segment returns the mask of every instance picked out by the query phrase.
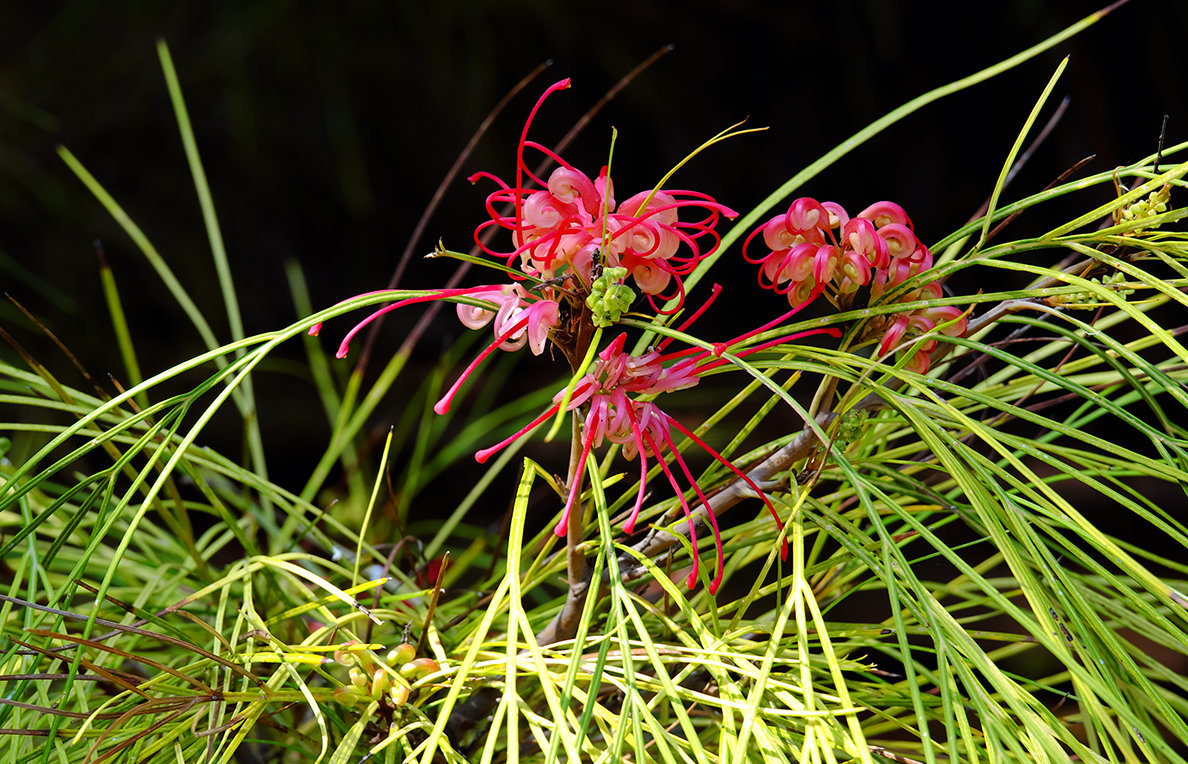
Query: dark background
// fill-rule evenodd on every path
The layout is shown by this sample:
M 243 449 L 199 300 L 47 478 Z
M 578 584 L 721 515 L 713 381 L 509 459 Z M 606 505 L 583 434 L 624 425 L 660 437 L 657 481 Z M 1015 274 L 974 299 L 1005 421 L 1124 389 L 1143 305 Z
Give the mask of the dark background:
M 310 279 L 315 307 L 385 285 L 431 192 L 481 120 L 513 84 L 545 58 L 556 63 L 512 103 L 463 170 L 511 174 L 518 130 L 537 95 L 551 82 L 572 76 L 574 87 L 549 99 L 533 135 L 549 144 L 623 75 L 664 44 L 676 46 L 601 113 L 566 157 L 593 176 L 606 157 L 610 125 L 619 128 L 614 175 L 620 199 L 650 185 L 701 141 L 744 117 L 771 130 L 714 147 L 681 171 L 672 185 L 704 191 L 743 212 L 844 138 L 909 99 L 1036 44 L 1096 9 L 1094 2 L 913 3 L 878 0 L 807 3 L 764 1 L 606 4 L 537 2 L 303 2 L 0 3 L 0 285 L 53 329 L 96 375 L 123 374 L 101 295 L 92 240 L 101 239 L 120 285 L 146 375 L 203 350 L 197 336 L 134 246 L 55 154 L 57 144 L 68 146 L 137 221 L 205 311 L 222 340 L 229 339 L 203 224 L 155 50 L 158 36 L 170 45 L 215 200 L 249 333 L 286 326 L 296 318 L 282 268 L 296 260 Z M 1035 191 L 1082 157 L 1096 153 L 1095 172 L 1153 152 L 1162 114 L 1171 114 L 1169 143 L 1188 134 L 1183 30 L 1188 28 L 1188 2 L 1134 0 L 1087 31 L 995 80 L 928 107 L 892 127 L 807 184 L 800 193 L 840 202 L 853 212 L 885 197 L 907 207 L 923 240 L 935 241 L 964 222 L 988 194 L 1017 132 L 1063 55 L 1072 59 L 1048 109 L 1066 94 L 1072 103 L 1061 125 L 1011 189 L 1015 196 Z M 466 249 L 489 188 L 457 181 L 418 248 L 426 252 L 440 236 L 452 248 Z M 262 412 L 284 432 L 279 461 L 301 471 L 325 443 L 324 416 L 294 417 L 279 393 Z M 9 304 L 2 304 L 0 321 L 69 383 L 79 384 L 67 364 Z M 403 286 L 434 287 L 449 277 L 449 263 L 416 263 Z M 416 314 L 386 324 L 380 352 L 396 347 Z M 752 275 L 748 270 L 737 284 L 744 306 Z M 434 356 L 448 337 L 430 336 L 426 353 Z

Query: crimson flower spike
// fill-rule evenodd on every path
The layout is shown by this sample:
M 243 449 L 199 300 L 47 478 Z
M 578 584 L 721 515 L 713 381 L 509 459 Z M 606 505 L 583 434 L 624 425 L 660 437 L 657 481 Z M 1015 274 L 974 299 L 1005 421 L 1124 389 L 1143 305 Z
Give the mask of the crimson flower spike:
M 512 278 L 535 277 L 545 280 L 571 278 L 573 284 L 588 288 L 596 276 L 595 263 L 608 268 L 625 268 L 636 289 L 644 293 L 657 313 L 662 311 L 660 304 L 674 298 L 678 308 L 685 295 L 683 279 L 721 245 L 716 226 L 722 217 L 733 218 L 739 214 L 703 193 L 684 190 L 651 189 L 639 192 L 618 204 L 607 167 L 593 179 L 547 148 L 527 138 L 534 119 L 547 97 L 570 86 L 567 79 L 547 88 L 528 115 L 517 146 L 514 182 L 507 183 L 488 171 L 470 175 L 472 183 L 481 178 L 492 180 L 498 188 L 487 196 L 485 203 L 489 218 L 474 229 L 475 241 L 482 251 L 524 274 Z M 558 164 L 546 179 L 537 177 L 526 165 L 525 152 L 530 148 L 540 152 Z M 495 226 L 511 233 L 511 251 L 494 250 L 485 241 L 487 229 Z M 700 215 L 696 221 L 680 220 L 680 215 L 688 212 Z M 511 214 L 500 211 L 505 204 L 511 204 Z

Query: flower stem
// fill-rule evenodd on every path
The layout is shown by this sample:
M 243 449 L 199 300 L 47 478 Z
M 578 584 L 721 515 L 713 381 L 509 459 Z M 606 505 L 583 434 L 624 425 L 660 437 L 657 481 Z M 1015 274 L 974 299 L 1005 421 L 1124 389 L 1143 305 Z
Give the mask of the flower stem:
M 584 553 L 580 550 L 584 528 L 584 506 L 581 496 L 581 487 L 572 483 L 580 480 L 583 473 L 582 459 L 589 453 L 584 447 L 579 416 L 575 411 L 571 417 L 572 428 L 570 461 L 567 484 L 573 497 L 571 505 L 566 534 L 567 579 L 572 593 L 575 586 L 584 586 L 586 577 L 586 562 Z M 580 613 L 581 603 L 577 605 Z M 566 607 L 570 604 L 567 600 Z
M 583 540 L 584 524 L 584 506 L 581 501 L 579 488 L 575 509 L 571 511 L 566 532 L 566 555 L 568 590 L 563 608 L 552 621 L 536 635 L 537 642 L 542 646 L 573 638 L 577 631 L 585 601 L 589 593 L 590 584 L 585 556 L 580 547 Z M 578 416 L 575 412 L 572 416 L 571 456 L 567 484 L 571 485 L 577 477 L 584 449 L 582 441 Z M 597 596 L 602 597 L 602 587 Z

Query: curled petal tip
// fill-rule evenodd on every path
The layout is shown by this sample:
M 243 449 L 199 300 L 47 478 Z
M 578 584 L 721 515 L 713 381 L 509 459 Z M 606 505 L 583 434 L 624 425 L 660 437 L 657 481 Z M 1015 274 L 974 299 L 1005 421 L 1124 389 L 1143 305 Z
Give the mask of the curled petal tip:
M 323 324 L 319 322 L 310 328 L 307 332 L 309 336 L 318 336 L 322 328 Z
M 348 348 L 340 348 L 335 355 L 336 359 L 340 360 L 344 358 L 348 355 Z
M 719 577 L 713 580 L 710 584 L 708 590 L 711 595 L 716 595 L 721 583 L 721 578 Z
M 435 403 L 433 409 L 436 414 L 441 415 L 448 413 L 451 401 L 448 396 Z M 478 454 L 476 454 L 477 459 Z
M 554 535 L 563 538 L 567 535 L 567 521 L 561 521 L 555 526 L 554 531 Z
M 624 533 L 629 534 L 634 533 L 635 519 L 633 518 L 627 521 L 622 525 Z

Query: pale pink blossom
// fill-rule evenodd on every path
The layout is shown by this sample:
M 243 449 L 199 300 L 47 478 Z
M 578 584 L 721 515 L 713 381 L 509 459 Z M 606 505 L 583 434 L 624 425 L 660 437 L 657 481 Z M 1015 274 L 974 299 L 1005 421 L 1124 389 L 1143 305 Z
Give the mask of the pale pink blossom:
M 934 261 L 928 248 L 920 242 L 903 207 L 888 201 L 876 202 L 851 219 L 840 205 L 804 197 L 794 200 L 783 215 L 777 215 L 752 231 L 742 246 L 745 259 L 759 266 L 758 277 L 760 285 L 786 296 L 793 308 L 800 308 L 824 294 L 836 304 L 848 306 L 860 290 L 867 288 L 868 305 L 889 301 L 909 303 L 939 299 L 943 292 L 940 282 L 929 282 L 903 289 L 906 283 L 931 269 Z M 878 353 L 884 355 L 896 348 L 913 348 L 911 357 L 905 360 L 905 368 L 922 373 L 927 371 L 936 340 L 913 343 L 911 339 L 929 333 L 938 325 L 946 325 L 943 333 L 953 337 L 964 334 L 966 323 L 959 309 L 935 307 L 894 314 L 886 322 Z M 758 256 L 749 254 L 748 248 L 760 237 L 770 251 Z
M 525 125 L 517 150 L 515 183 L 509 184 L 487 171 L 470 176 L 472 182 L 485 177 L 499 186 L 485 200 L 490 219 L 476 227 L 475 238 L 482 250 L 531 276 L 546 279 L 569 277 L 582 287 L 589 286 L 596 252 L 605 266 L 626 268 L 636 287 L 647 296 L 653 307 L 671 298 L 684 299 L 683 277 L 692 272 L 698 262 L 714 252 L 721 241 L 715 229 L 722 215 L 733 219 L 738 214 L 704 194 L 680 190 L 645 190 L 616 205 L 612 181 L 604 168 L 594 180 L 550 150 L 527 138 L 533 118 L 549 94 L 569 87 L 568 79 L 550 86 L 535 105 Z M 526 149 L 536 150 L 559 164 L 545 180 L 535 176 L 525 162 Z M 483 233 L 493 226 L 510 231 L 513 249 L 502 252 L 483 243 Z M 682 214 L 700 219 L 681 220 Z M 500 210 L 510 204 L 510 215 Z

